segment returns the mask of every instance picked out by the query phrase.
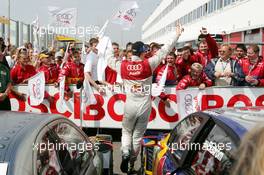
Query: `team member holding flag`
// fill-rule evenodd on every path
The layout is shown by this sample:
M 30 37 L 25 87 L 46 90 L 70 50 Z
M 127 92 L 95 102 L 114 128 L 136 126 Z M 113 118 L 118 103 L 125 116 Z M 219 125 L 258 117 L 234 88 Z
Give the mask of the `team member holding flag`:
M 67 62 L 61 70 L 59 76 L 58 81 L 59 83 L 64 76 L 66 77 L 66 84 L 65 88 L 66 92 L 65 97 L 72 97 L 72 93 L 73 94 L 68 85 L 71 84 L 78 84 L 78 83 L 82 84 L 84 79 L 84 64 L 81 63 L 81 59 L 80 54 L 79 52 L 75 50 L 73 53 L 72 61 L 71 62 Z
M 57 85 L 57 81 L 59 73 L 59 70 L 58 70 L 56 65 L 51 63 L 51 56 L 48 54 L 43 53 L 41 54 L 40 54 L 39 58 L 41 62 L 41 64 L 37 71 L 38 72 L 44 72 L 45 78 L 45 84 L 52 84 Z M 50 96 L 45 90 L 45 99 L 48 99 L 51 103 L 54 99 L 54 97 Z
M 124 114 L 122 124 L 122 137 L 121 141 L 122 145 L 122 162 L 120 167 L 123 173 L 129 173 L 133 172 L 134 168 L 134 162 L 135 162 L 140 149 L 140 142 L 142 138 L 147 127 L 148 122 L 151 110 L 151 95 L 150 91 L 152 82 L 152 72 L 159 64 L 169 51 L 171 51 L 182 32 L 181 27 L 178 25 L 176 29 L 176 36 L 174 36 L 172 41 L 167 44 L 152 57 L 148 59 L 145 59 L 147 48 L 144 43 L 139 41 L 134 43 L 132 46 L 132 53 L 133 51 L 132 61 L 128 61 L 126 60 L 122 61 L 115 59 L 114 54 L 112 48 L 108 48 L 106 58 L 107 58 L 108 66 L 114 70 L 116 70 L 118 74 L 121 74 L 124 84 L 126 90 L 128 90 L 126 93 L 126 101 L 124 110 Z M 130 167 L 128 171 L 129 162 L 130 162 Z
M 96 38 L 91 38 L 89 42 L 90 47 L 90 51 L 91 50 L 87 56 L 86 61 L 84 68 L 84 74 L 86 81 L 87 81 L 99 92 L 101 92 L 101 87 L 97 84 L 101 84 L 100 83 L 98 80 L 97 72 L 98 56 L 98 52 L 97 48 L 96 48 L 99 42 L 100 41 Z

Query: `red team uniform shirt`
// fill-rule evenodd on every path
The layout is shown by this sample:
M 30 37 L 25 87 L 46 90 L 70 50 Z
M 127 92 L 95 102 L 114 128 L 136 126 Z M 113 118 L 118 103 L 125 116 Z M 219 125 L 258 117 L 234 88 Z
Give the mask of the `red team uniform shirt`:
M 106 82 L 111 83 L 109 84 L 114 84 L 116 82 L 117 78 L 117 72 L 112 69 L 108 66 L 107 66 L 105 70 L 105 76 Z
M 67 77 L 66 78 L 66 83 L 69 84 L 77 84 L 79 80 L 80 81 L 83 81 L 84 79 L 84 64 L 80 63 L 81 64 L 77 64 L 73 62 L 67 62 L 61 70 L 60 72 L 58 81 L 60 81 L 63 76 Z
M 40 66 L 38 70 L 36 71 L 39 72 L 43 71 L 45 75 L 45 80 L 46 84 L 51 84 L 57 82 L 58 77 L 59 73 L 59 70 L 58 70 L 56 65 L 55 64 L 48 66 L 44 65 Z
M 13 82 L 13 83 L 17 84 L 21 83 L 25 80 L 28 79 L 36 74 L 36 71 L 34 66 L 30 65 L 25 65 L 24 69 L 20 64 L 16 64 L 11 70 L 11 78 Z
M 178 72 L 177 71 L 176 66 L 168 66 L 168 70 L 167 74 L 166 81 L 165 85 L 172 85 L 177 83 L 178 79 L 178 77 L 180 77 Z M 155 82 L 157 83 L 159 82 L 166 67 L 166 65 L 163 65 L 162 67 L 161 65 L 157 71 L 157 74 Z
M 207 87 L 212 86 L 213 83 L 212 82 L 206 75 L 205 73 L 202 73 L 202 75 L 198 80 L 196 79 L 197 80 L 192 79 L 191 75 L 188 75 L 184 76 L 178 84 L 176 88 L 176 90 L 182 90 L 192 86 L 198 86 L 202 83 L 204 83 Z
M 259 61 L 254 65 L 252 65 L 248 59 L 241 59 L 237 62 L 240 64 L 245 75 L 246 76 L 251 76 L 258 80 L 259 82 L 258 86 L 264 86 L 264 63 L 263 61 L 259 59 Z

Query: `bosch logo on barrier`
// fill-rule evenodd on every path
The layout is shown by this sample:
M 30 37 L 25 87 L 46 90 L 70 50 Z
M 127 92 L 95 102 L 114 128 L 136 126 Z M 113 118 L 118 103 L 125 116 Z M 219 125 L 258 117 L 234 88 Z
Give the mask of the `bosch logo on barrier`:
M 184 104 L 186 113 L 194 112 L 193 111 L 193 105 L 192 98 L 193 98 L 191 94 L 187 94 L 184 99 Z
M 58 14 L 56 15 L 57 19 L 70 20 L 74 17 L 73 16 L 72 14 L 62 13 L 64 14 Z
M 127 70 L 130 71 L 139 71 L 143 69 L 141 68 L 143 68 L 141 64 L 136 64 L 138 65 L 127 65 Z

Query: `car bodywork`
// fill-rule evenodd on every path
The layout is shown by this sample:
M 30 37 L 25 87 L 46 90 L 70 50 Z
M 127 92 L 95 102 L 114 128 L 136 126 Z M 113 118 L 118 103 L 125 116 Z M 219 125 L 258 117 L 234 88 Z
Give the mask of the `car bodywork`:
M 236 151 L 243 136 L 247 131 L 254 127 L 259 123 L 264 121 L 264 107 L 242 107 L 244 108 L 221 109 L 209 110 L 201 112 L 197 112 L 190 115 L 181 120 L 170 133 L 144 137 L 142 141 L 142 173 L 149 175 L 188 174 L 228 174 L 236 157 Z M 220 150 L 219 145 L 222 146 Z
M 58 143 L 70 144 L 70 142 L 76 144 L 86 143 L 90 145 L 93 145 L 83 131 L 80 130 L 74 123 L 67 119 L 58 115 L 39 114 L 16 112 L 0 112 L 0 162 L 4 162 L 8 164 L 6 175 L 22 175 L 54 174 L 81 174 L 85 175 L 92 174 L 100 174 L 101 167 L 100 166 L 100 159 L 92 147 L 90 149 L 84 150 L 77 148 L 73 151 L 73 150 L 66 149 L 70 147 L 59 147 L 59 149 L 51 147 Z M 46 144 L 54 144 L 51 146 Z

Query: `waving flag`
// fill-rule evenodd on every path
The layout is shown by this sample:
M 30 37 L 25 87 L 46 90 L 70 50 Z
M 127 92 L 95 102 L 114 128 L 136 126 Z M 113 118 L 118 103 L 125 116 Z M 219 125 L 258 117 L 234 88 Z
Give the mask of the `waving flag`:
M 7 174 L 8 167 L 8 163 L 6 162 L 1 162 L 0 165 L 0 174 Z
M 69 48 L 70 42 L 68 42 L 65 53 L 64 54 L 63 61 L 60 67 L 60 68 L 64 68 L 63 67 L 68 60 L 69 54 L 68 49 L 69 51 Z
M 99 56 L 97 67 L 97 75 L 98 81 L 104 81 L 105 79 L 105 70 L 107 66 L 107 62 L 105 58 L 106 51 L 107 47 L 112 47 L 112 44 L 110 38 L 106 36 L 103 36 L 100 40 L 99 38 L 99 42 L 97 46 L 98 52 L 98 58 Z
M 59 101 L 62 106 L 64 101 L 64 96 L 65 82 L 66 77 L 64 76 L 63 76 L 60 81 L 59 90 Z
M 87 55 L 85 47 L 85 43 L 84 40 L 82 44 L 81 57 L 81 61 L 84 65 L 86 62 L 86 57 Z
M 130 29 L 133 25 L 134 24 L 137 12 L 137 10 L 139 7 L 136 1 L 122 1 L 119 8 L 118 12 L 115 15 L 113 19 L 113 23 L 115 23 L 121 25 L 123 30 L 130 30 Z
M 83 88 L 84 86 L 82 93 L 82 104 L 86 106 L 93 104 L 97 104 L 95 103 L 97 102 L 92 89 L 89 82 L 87 82 L 89 81 L 85 79 L 83 83 Z
M 48 7 L 49 15 L 49 17 L 50 25 L 56 27 L 76 27 L 76 26 L 77 8 L 68 8 L 52 7 Z
M 37 55 L 38 54 L 40 50 L 39 45 L 39 27 L 40 29 L 39 24 L 39 20 L 38 15 L 35 20 L 32 22 L 33 30 L 33 45 L 34 49 L 33 51 L 34 55 Z
M 28 80 L 28 87 L 30 100 L 30 104 L 35 106 L 41 104 L 44 98 L 45 84 L 45 77 L 44 72 L 40 72 Z
M 99 39 L 103 37 L 105 33 L 106 28 L 108 25 L 109 21 L 108 19 L 100 30 L 97 35 Z
M 165 69 L 162 74 L 161 78 L 157 84 L 155 82 L 152 86 L 152 96 L 156 97 L 160 95 L 163 90 L 164 89 L 167 77 L 168 68 L 168 64 L 167 64 Z

